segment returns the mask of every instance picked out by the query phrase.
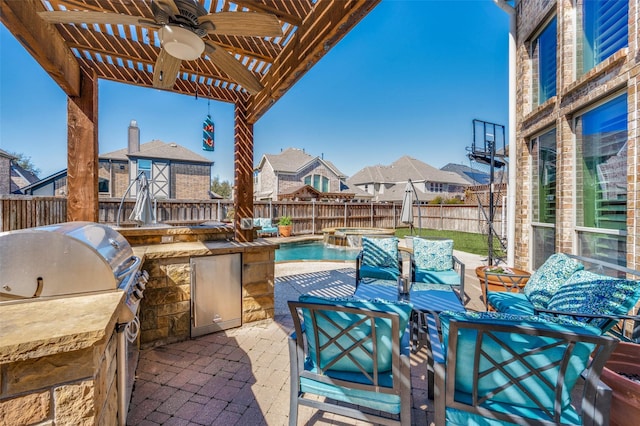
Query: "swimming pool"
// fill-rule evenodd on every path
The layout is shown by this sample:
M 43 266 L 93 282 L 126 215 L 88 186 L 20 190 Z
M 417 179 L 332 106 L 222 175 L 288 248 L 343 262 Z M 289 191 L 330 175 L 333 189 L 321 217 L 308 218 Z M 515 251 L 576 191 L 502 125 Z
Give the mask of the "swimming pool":
M 355 260 L 360 250 L 355 249 L 328 247 L 321 241 L 298 241 L 300 242 L 281 243 L 280 248 L 275 251 L 275 262 L 285 261 L 304 260 L 332 260 L 336 261 Z

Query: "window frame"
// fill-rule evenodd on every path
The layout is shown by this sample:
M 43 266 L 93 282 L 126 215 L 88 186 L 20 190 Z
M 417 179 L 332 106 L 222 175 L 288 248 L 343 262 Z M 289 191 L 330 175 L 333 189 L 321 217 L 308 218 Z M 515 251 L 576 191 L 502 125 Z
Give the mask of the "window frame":
M 558 207 L 557 200 L 558 176 L 557 158 L 558 144 L 558 128 L 554 126 L 541 131 L 529 138 L 530 166 L 530 198 L 531 196 L 530 211 L 531 218 L 530 227 L 530 239 L 531 243 L 529 252 L 532 266 L 534 270 L 540 267 L 550 254 L 555 253 L 555 245 L 557 225 L 557 213 L 554 214 L 554 222 L 543 222 L 534 218 L 540 219 L 540 215 L 535 215 L 535 210 L 542 207 L 533 202 L 540 194 L 534 192 L 534 180 L 539 180 L 540 176 L 538 171 L 539 167 L 540 138 L 555 130 L 555 147 L 556 151 L 555 172 L 555 210 L 557 212 Z M 552 232 L 553 236 L 551 250 L 546 250 L 542 246 L 542 253 L 538 253 L 536 242 L 541 235 L 544 239 L 544 233 Z M 536 143 L 538 160 L 534 165 L 533 151 L 534 140 Z
M 544 20 L 540 27 L 532 36 L 529 43 L 529 55 L 532 60 L 531 67 L 531 82 L 532 104 L 534 108 L 542 105 L 550 99 L 557 95 L 558 89 L 558 31 L 558 22 L 557 15 L 554 13 Z M 555 32 L 554 51 L 555 55 L 553 56 L 555 65 L 554 81 L 554 87 L 553 94 L 546 96 L 542 101 L 541 96 L 541 83 L 540 74 L 541 65 L 540 44 L 540 39 L 553 22 L 555 25 Z
M 583 236 L 591 236 L 595 238 L 602 237 L 615 237 L 608 240 L 612 243 L 617 241 L 619 246 L 624 247 L 628 233 L 626 224 L 623 229 L 602 228 L 593 226 L 579 225 L 579 214 L 578 207 L 582 206 L 584 211 L 584 203 L 579 204 L 579 192 L 583 183 L 579 184 L 579 175 L 582 171 L 579 167 L 579 161 L 582 156 L 582 148 L 577 147 L 580 142 L 580 135 L 578 135 L 578 125 L 577 120 L 586 114 L 620 97 L 626 97 L 626 107 L 625 120 L 627 128 L 627 138 L 626 145 L 629 141 L 628 134 L 629 121 L 628 123 L 629 99 L 626 89 L 623 89 L 608 96 L 575 112 L 572 117 L 571 122 L 573 137 L 574 158 L 573 189 L 574 197 L 573 201 L 574 233 L 574 246 L 579 254 L 602 259 L 608 261 L 622 265 L 626 265 L 626 248 L 617 255 L 608 257 L 592 253 L 585 253 L 583 246 Z M 626 204 L 628 210 L 628 190 Z

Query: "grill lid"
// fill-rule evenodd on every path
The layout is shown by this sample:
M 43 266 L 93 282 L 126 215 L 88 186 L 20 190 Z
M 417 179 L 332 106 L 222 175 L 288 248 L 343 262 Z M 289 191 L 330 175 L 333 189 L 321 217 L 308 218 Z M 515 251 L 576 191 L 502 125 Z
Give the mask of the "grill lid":
M 91 222 L 69 222 L 55 225 L 0 233 L 0 296 L 21 297 L 54 296 L 103 291 L 113 291 L 118 287 L 119 275 L 131 264 L 133 253 L 131 247 L 124 237 L 108 226 Z

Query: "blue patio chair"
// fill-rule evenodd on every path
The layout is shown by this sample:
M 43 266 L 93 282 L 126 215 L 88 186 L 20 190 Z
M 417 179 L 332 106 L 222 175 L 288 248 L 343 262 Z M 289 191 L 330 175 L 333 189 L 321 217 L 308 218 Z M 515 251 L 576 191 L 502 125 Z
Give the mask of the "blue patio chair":
M 363 301 L 354 299 L 330 299 L 303 295 L 298 302 L 288 301 L 295 328 L 289 340 L 291 379 L 291 392 L 289 425 L 297 425 L 298 405 L 308 406 L 321 410 L 384 425 L 411 425 L 411 388 L 407 325 L 412 307 L 405 303 Z M 326 398 L 322 401 L 308 395 L 318 395 Z M 378 415 L 376 411 L 387 412 L 390 416 Z M 353 405 L 348 407 L 345 402 Z
M 411 280 L 414 290 L 428 289 L 430 284 L 444 284 L 453 286 L 459 289 L 461 301 L 465 301 L 464 283 L 465 277 L 465 265 L 453 255 L 453 240 L 447 239 L 429 239 L 413 237 L 413 250 L 410 263 L 411 267 L 410 272 Z
M 502 424 L 571 425 L 608 425 L 612 390 L 598 380 L 602 369 L 618 341 L 612 337 L 602 336 L 598 329 L 575 321 L 558 318 L 543 319 L 536 316 L 519 316 L 488 312 L 444 313 L 439 315 L 440 330 L 435 321 L 429 322 L 429 334 L 434 363 L 435 379 L 435 424 L 440 425 L 498 425 Z M 572 390 L 582 375 L 585 381 L 579 410 L 571 402 Z
M 368 278 L 390 280 L 397 280 L 402 274 L 402 258 L 398 248 L 399 239 L 395 237 L 372 237 L 362 236 L 362 249 L 356 259 L 356 285 L 357 287 L 363 278 Z

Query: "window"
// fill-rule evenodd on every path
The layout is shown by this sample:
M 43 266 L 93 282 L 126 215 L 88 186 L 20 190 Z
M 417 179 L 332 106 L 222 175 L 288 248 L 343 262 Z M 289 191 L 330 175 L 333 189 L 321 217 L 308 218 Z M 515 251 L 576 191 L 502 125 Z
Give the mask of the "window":
M 109 193 L 109 181 L 108 179 L 99 177 L 98 180 L 98 189 L 99 193 Z
M 575 123 L 577 164 L 576 179 L 577 208 L 576 217 L 578 226 L 583 228 L 579 230 L 579 249 L 582 254 L 598 258 L 603 258 L 615 263 L 624 262 L 626 253 L 625 245 L 627 209 L 627 95 L 623 94 L 577 117 Z
M 147 159 L 139 159 L 138 162 L 138 175 L 140 172 L 144 172 L 148 180 L 151 180 L 151 175 L 152 161 Z
M 537 269 L 549 256 L 555 252 L 556 191 L 556 129 L 553 129 L 535 138 L 531 142 L 530 151 L 532 159 L 532 180 L 531 184 L 532 192 L 532 231 L 533 243 L 532 258 L 533 268 Z
M 304 180 L 304 184 L 312 186 L 317 190 L 321 192 L 329 192 L 329 178 L 319 175 L 313 174 L 305 177 Z
M 557 62 L 556 58 L 557 52 L 557 19 L 554 17 L 547 25 L 533 42 L 532 47 L 532 56 L 534 59 L 534 76 L 533 80 L 534 84 L 534 105 L 540 105 L 552 97 L 556 95 L 556 78 Z
M 428 184 L 428 191 L 433 192 L 444 192 L 444 183 L 430 182 Z
M 582 46 L 581 50 L 582 60 L 578 62 L 578 74 L 582 75 L 621 49 L 628 46 L 628 0 L 582 0 L 582 17 L 580 21 L 582 25 Z

